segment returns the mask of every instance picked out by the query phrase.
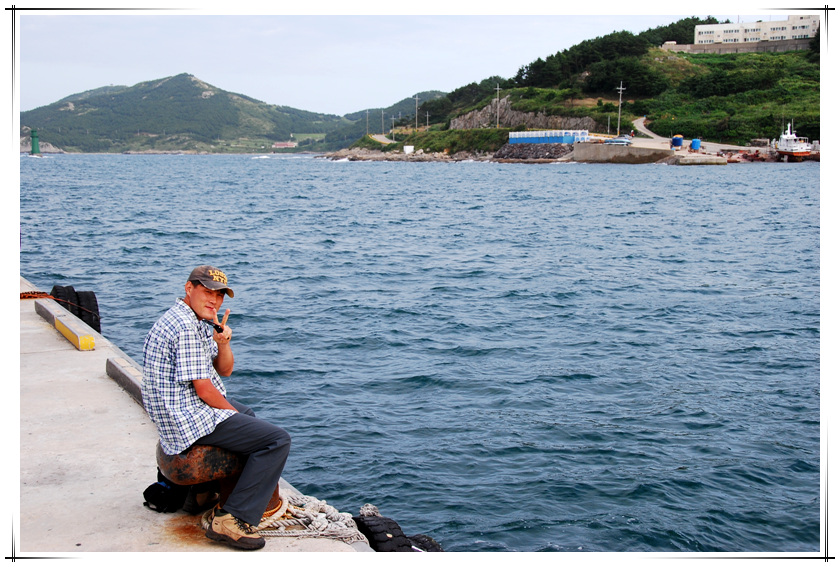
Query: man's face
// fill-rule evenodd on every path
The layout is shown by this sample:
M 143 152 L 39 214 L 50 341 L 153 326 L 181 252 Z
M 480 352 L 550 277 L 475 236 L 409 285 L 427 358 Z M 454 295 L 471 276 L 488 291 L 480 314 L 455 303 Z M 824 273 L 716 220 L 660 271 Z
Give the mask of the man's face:
M 194 284 L 188 281 L 185 286 L 186 295 L 184 300 L 187 305 L 193 309 L 199 319 L 207 319 L 212 321 L 216 319 L 217 313 L 223 302 L 225 295 L 225 290 L 211 290 L 200 284 Z

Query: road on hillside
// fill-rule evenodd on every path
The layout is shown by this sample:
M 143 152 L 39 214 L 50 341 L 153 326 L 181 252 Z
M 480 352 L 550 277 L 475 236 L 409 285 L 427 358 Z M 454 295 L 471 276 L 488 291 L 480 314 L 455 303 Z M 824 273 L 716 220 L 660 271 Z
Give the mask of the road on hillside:
M 671 138 L 663 137 L 656 134 L 649 130 L 645 126 L 645 116 L 632 121 L 637 132 L 650 136 L 650 140 L 638 137 L 634 138 L 633 145 L 640 147 L 670 147 Z M 729 144 L 712 143 L 704 140 L 701 145 L 707 152 L 716 154 L 721 151 L 729 151 L 736 152 L 740 150 L 754 151 L 759 148 L 754 147 L 740 146 Z M 687 151 L 690 144 L 690 139 L 687 139 L 683 146 L 682 150 Z
M 395 143 L 395 140 L 392 140 L 388 138 L 384 135 L 378 134 L 370 134 L 370 138 L 371 137 L 375 140 L 383 144 L 388 144 Z
M 658 135 L 647 129 L 644 124 L 645 122 L 645 117 L 641 117 L 633 121 L 634 128 L 639 132 L 651 137 L 655 141 L 668 143 L 669 139 Z

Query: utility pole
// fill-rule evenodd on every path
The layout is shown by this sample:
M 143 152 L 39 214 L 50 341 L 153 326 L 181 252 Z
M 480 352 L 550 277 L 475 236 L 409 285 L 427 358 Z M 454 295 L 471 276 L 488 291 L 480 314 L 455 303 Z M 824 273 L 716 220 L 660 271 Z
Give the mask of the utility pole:
M 497 122 L 496 127 L 498 130 L 499 126 L 499 116 L 500 100 L 499 95 L 500 97 L 500 90 L 501 90 L 499 85 L 497 82 L 497 86 L 495 90 L 497 91 L 497 99 L 496 103 L 497 111 Z
M 427 132 L 429 128 L 429 119 L 430 115 L 428 111 L 426 112 L 427 124 Z
M 620 85 L 621 86 L 615 89 L 619 91 L 620 98 L 619 103 L 618 117 L 617 134 L 618 135 L 620 135 L 620 124 L 621 112 L 622 96 L 623 92 L 625 89 L 623 86 L 623 81 L 621 81 Z
M 419 103 L 419 96 L 415 94 L 415 132 L 419 131 L 418 130 L 418 125 Z
M 382 134 L 384 137 L 385 132 L 384 127 L 384 109 L 380 112 L 382 112 Z
M 369 110 L 366 110 L 366 135 L 369 135 Z

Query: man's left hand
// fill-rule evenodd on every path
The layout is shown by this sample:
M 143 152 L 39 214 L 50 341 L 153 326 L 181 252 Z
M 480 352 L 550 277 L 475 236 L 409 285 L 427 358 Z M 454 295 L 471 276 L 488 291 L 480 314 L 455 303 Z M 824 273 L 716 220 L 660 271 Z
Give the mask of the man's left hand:
M 224 344 L 230 341 L 232 334 L 231 328 L 226 325 L 230 313 L 230 309 L 226 309 L 225 313 L 221 322 L 218 319 L 218 311 L 215 315 L 214 320 L 215 324 L 223 328 L 222 332 L 215 331 L 213 337 L 216 342 L 220 344 Z

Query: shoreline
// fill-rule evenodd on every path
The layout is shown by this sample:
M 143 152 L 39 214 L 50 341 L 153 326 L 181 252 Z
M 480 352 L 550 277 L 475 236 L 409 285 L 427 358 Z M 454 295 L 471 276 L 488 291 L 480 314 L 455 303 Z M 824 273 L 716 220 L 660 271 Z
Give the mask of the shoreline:
M 674 165 L 711 164 L 721 165 L 743 163 L 786 163 L 778 158 L 769 148 L 736 146 L 724 144 L 704 144 L 699 151 L 694 151 L 685 146 L 679 149 L 671 149 L 669 142 L 637 138 L 631 146 L 606 146 L 602 144 L 582 143 L 576 159 L 575 148 L 568 144 L 508 144 L 494 154 L 463 152 L 452 155 L 440 152 L 431 153 L 417 152 L 409 154 L 397 151 L 386 152 L 361 148 L 345 149 L 316 156 L 333 161 L 358 161 L 423 162 L 455 163 L 465 161 L 499 163 L 540 164 L 581 163 L 613 163 Z M 555 153 L 563 154 L 556 157 L 548 157 L 545 146 L 567 146 L 566 150 Z M 503 149 L 521 145 L 524 152 L 519 155 Z M 819 152 L 801 161 L 819 161 Z
M 787 163 L 776 156 L 774 151 L 765 147 L 748 147 L 706 142 L 699 151 L 694 151 L 685 146 L 679 149 L 671 149 L 668 141 L 637 137 L 630 146 L 612 146 L 607 152 L 618 153 L 625 149 L 670 150 L 673 155 L 648 159 L 623 160 L 605 159 L 575 159 L 575 152 L 572 144 L 507 144 L 496 153 L 462 151 L 453 155 L 445 152 L 425 152 L 421 150 L 410 153 L 394 150 L 387 152 L 362 148 L 346 148 L 333 152 L 233 153 L 223 153 L 184 151 L 129 151 L 117 153 L 105 152 L 88 153 L 84 152 L 42 151 L 38 157 L 61 155 L 158 155 L 243 156 L 260 157 L 283 156 L 297 156 L 336 161 L 375 161 L 425 163 L 443 163 L 476 162 L 515 164 L 604 163 L 616 163 L 682 165 L 719 158 L 715 163 L 723 164 L 752 163 Z M 520 150 L 527 148 L 533 157 L 518 157 L 502 150 L 515 146 L 521 146 Z M 819 151 L 798 161 L 820 161 Z M 546 150 L 545 146 L 569 146 L 568 150 Z M 19 157 L 30 156 L 29 152 L 21 151 Z M 602 146 L 598 144 L 585 143 L 592 146 Z

